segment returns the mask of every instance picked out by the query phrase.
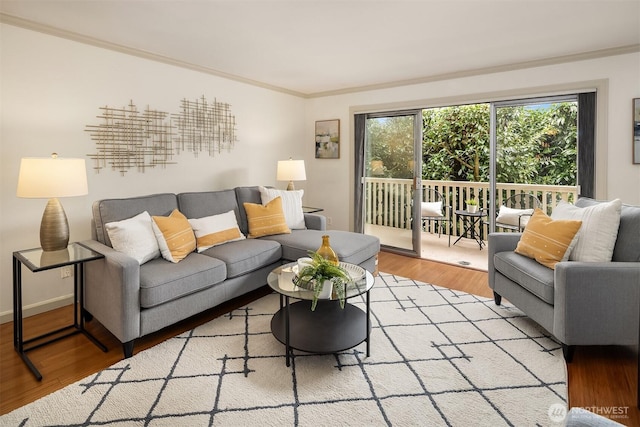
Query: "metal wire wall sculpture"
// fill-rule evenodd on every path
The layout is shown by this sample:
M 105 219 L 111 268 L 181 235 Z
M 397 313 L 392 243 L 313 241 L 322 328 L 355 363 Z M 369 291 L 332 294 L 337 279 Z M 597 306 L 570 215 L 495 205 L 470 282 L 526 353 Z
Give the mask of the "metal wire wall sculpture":
M 204 96 L 200 100 L 190 101 L 186 99 L 182 99 L 181 112 L 172 116 L 178 131 L 176 140 L 178 144 L 178 154 L 181 150 L 192 151 L 197 158 L 199 152 L 207 151 L 211 157 L 223 150 L 231 151 L 236 141 L 235 126 L 235 117 L 230 113 L 230 104 L 218 102 L 214 99 L 214 103 L 208 103 Z
M 172 157 L 183 151 L 192 151 L 197 158 L 199 152 L 206 151 L 212 157 L 223 150 L 230 151 L 237 141 L 235 116 L 231 114 L 230 104 L 216 102 L 208 103 L 204 96 L 197 101 L 182 100 L 180 113 L 173 114 L 148 108 L 141 113 L 132 101 L 124 108 L 100 107 L 102 114 L 96 117 L 103 121 L 96 125 L 87 125 L 85 130 L 89 132 L 98 152 L 87 156 L 93 159 L 96 172 L 108 167 L 123 174 L 134 168 L 141 172 L 157 166 L 165 167 L 170 164 L 176 164 Z

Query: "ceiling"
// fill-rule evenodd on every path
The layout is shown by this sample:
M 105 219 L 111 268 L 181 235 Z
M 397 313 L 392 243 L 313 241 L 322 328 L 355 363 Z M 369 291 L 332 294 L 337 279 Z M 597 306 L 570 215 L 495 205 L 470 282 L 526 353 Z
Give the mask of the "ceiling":
M 609 0 L 593 1 L 571 0 L 412 0 L 371 1 L 367 0 L 228 0 L 0 0 L 0 15 L 3 22 L 131 53 L 307 97 L 454 77 L 630 51 L 640 51 L 640 0 Z

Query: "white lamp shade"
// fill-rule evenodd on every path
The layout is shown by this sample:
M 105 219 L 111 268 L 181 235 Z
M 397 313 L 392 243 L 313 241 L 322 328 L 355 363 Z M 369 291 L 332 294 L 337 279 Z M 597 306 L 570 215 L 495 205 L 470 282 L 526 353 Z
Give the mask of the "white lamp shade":
M 277 168 L 277 175 L 276 179 L 279 181 L 302 181 L 306 180 L 306 174 L 305 169 L 304 160 L 294 160 L 291 159 L 287 160 L 278 161 Z
M 24 198 L 53 198 L 79 196 L 88 194 L 88 187 L 85 160 L 76 158 L 23 158 L 21 162 L 16 196 Z

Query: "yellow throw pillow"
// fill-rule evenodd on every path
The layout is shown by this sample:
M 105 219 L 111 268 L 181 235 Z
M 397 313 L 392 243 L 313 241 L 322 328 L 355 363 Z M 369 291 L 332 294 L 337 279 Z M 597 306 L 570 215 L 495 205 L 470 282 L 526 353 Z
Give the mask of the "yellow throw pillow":
M 176 209 L 168 217 L 156 216 L 152 216 L 153 222 L 153 227 L 163 258 L 174 263 L 179 262 L 196 249 L 196 239 L 193 231 L 186 217 Z
M 561 261 L 570 247 L 571 243 L 581 226 L 582 221 L 574 220 L 553 220 L 540 209 L 536 209 L 533 215 L 529 221 L 514 252 L 533 259 L 549 268 L 554 269 L 556 263 Z
M 292 233 L 287 225 L 283 211 L 281 197 L 276 197 L 265 205 L 249 203 L 244 203 L 244 207 L 247 215 L 249 230 L 249 238 L 255 238 L 270 235 Z

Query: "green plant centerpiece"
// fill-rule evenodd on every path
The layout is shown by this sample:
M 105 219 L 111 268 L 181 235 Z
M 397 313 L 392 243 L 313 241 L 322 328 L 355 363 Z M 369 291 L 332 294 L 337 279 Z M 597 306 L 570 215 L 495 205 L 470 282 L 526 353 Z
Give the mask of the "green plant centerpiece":
M 339 299 L 341 308 L 344 308 L 346 297 L 346 288 L 348 284 L 352 282 L 352 278 L 346 270 L 339 265 L 335 265 L 332 261 L 324 258 L 316 252 L 309 252 L 312 261 L 294 276 L 293 283 L 302 288 L 314 291 L 314 296 L 312 301 L 311 310 L 315 310 L 320 295 L 326 280 L 331 282 L 337 298 Z
M 466 204 L 470 206 L 477 206 L 477 200 L 475 198 L 471 198 L 471 199 L 466 200 Z

